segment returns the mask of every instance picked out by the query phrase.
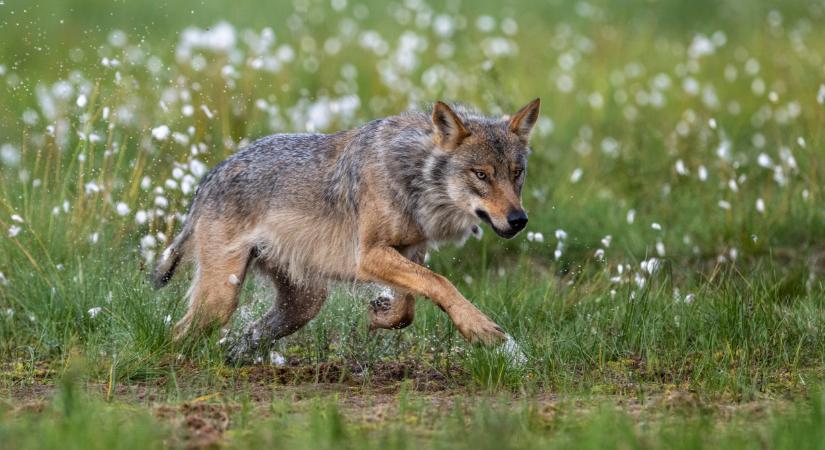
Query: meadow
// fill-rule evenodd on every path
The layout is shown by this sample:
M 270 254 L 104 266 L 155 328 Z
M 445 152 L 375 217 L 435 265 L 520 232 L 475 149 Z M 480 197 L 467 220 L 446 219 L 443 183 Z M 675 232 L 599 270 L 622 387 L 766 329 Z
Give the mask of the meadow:
M 291 2 L 112 2 L 101 0 L 0 1 L 0 448 L 205 448 L 825 448 L 825 172 L 825 2 L 796 0 L 778 3 L 745 1 L 462 1 L 295 0 Z M 208 169 L 258 137 L 280 132 L 334 132 L 440 100 L 464 102 L 492 115 L 509 114 L 536 96 L 542 99 L 542 116 L 535 129 L 523 200 L 531 222 L 514 240 L 504 241 L 487 229 L 484 238 L 432 253 L 429 262 L 514 338 L 526 358 L 522 363 L 503 350 L 467 345 L 443 313 L 425 298 L 417 300 L 415 324 L 404 330 L 368 332 L 367 306 L 376 287 L 339 285 L 317 319 L 250 365 L 235 367 L 224 363 L 224 342 L 265 310 L 274 294 L 263 279 L 247 283 L 231 326 L 185 344 L 172 343 L 170 327 L 183 314 L 190 270 L 182 271 L 165 290 L 153 291 L 147 279 L 153 263 L 177 231 L 198 181 Z

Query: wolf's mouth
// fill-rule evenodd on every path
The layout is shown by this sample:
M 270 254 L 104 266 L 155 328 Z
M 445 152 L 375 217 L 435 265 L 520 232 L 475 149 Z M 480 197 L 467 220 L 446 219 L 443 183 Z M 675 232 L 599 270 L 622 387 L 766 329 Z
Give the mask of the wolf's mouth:
M 475 212 L 478 217 L 489 225 L 497 235 L 506 239 L 509 239 L 513 237 L 518 234 L 518 230 L 508 229 L 510 230 L 502 230 L 495 226 L 492 221 L 488 213 L 480 209 L 476 209 Z

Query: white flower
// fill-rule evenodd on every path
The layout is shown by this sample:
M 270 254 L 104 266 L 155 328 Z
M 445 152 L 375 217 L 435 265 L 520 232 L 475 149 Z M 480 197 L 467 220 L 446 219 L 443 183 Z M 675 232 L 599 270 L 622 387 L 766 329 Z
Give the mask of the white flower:
M 95 318 L 102 310 L 102 308 L 100 307 L 93 307 L 87 311 L 90 318 Z
M 612 235 L 606 235 L 605 237 L 601 239 L 601 241 L 602 245 L 606 248 L 609 248 L 611 244 L 612 240 Z
M 137 223 L 141 225 L 146 223 L 148 219 L 148 215 L 146 211 L 142 210 L 140 210 L 136 212 L 135 218 Z
M 765 203 L 763 199 L 762 198 L 758 198 L 755 204 L 756 210 L 760 213 L 764 214 L 765 212 Z
M 760 153 L 757 159 L 758 165 L 764 168 L 769 168 L 769 169 L 773 167 L 773 162 L 769 155 L 765 153 Z
M 22 217 L 19 215 L 15 214 L 11 216 L 11 220 L 19 223 L 23 223 L 24 221 Z
M 557 229 L 555 232 L 555 235 L 556 239 L 561 240 L 567 239 L 568 233 L 561 229 Z
M 197 178 L 202 177 L 207 171 L 207 166 L 202 162 L 196 159 L 192 159 L 189 163 L 189 167 L 192 174 Z
M 600 248 L 596 250 L 594 254 L 594 258 L 597 260 L 604 260 L 605 254 L 605 250 Z
M 165 141 L 169 137 L 171 132 L 169 127 L 166 125 L 161 125 L 152 129 L 151 133 L 154 138 L 159 141 Z
M 731 208 L 731 203 L 725 200 L 719 200 L 718 205 L 721 209 L 728 210 L 732 209 Z
M 576 183 L 580 180 L 583 174 L 583 172 L 581 168 L 577 168 L 571 173 L 570 178 L 570 182 L 575 184 Z
M 80 108 L 84 108 L 87 104 L 87 98 L 84 94 L 80 94 L 77 98 L 76 101 L 76 105 Z
M 8 236 L 12 238 L 16 237 L 22 230 L 22 228 L 16 225 L 12 225 L 8 230 Z
M 270 354 L 270 363 L 273 365 L 277 366 L 282 367 L 286 365 L 286 360 L 284 356 L 275 351 L 271 351 Z
M 169 203 L 167 199 L 164 197 L 159 195 L 155 197 L 154 204 L 159 208 L 163 208 L 161 209 L 167 208 Z
M 651 225 L 651 228 L 655 230 L 660 231 L 662 230 L 662 226 L 658 223 L 657 222 L 653 222 Z
M 657 253 L 660 257 L 664 257 L 666 254 L 665 247 L 662 241 L 657 241 L 656 245 L 656 249 Z
M 635 220 L 636 212 L 634 209 L 630 209 L 627 213 L 626 218 L 628 224 L 633 224 Z
M 702 34 L 696 34 L 688 49 L 688 54 L 692 59 L 697 59 L 703 56 L 713 54 L 715 51 L 716 47 L 713 41 Z
M 125 216 L 129 214 L 130 210 L 129 206 L 124 202 L 118 202 L 115 207 L 116 211 L 119 216 Z
M 141 239 L 140 244 L 143 249 L 152 248 L 156 246 L 157 242 L 156 238 L 152 235 L 146 235 L 142 238 Z
M 102 189 L 96 182 L 92 181 L 90 182 L 85 184 L 85 190 L 86 194 L 99 193 Z
M 816 98 L 816 101 L 821 105 L 825 104 L 825 84 L 821 84 L 819 87 Z
M 494 18 L 488 15 L 482 15 L 484 16 L 479 16 L 476 20 L 475 24 L 477 29 L 483 32 L 490 32 L 494 30 L 496 25 L 496 22 Z
M 702 181 L 706 181 L 708 176 L 708 172 L 705 166 L 704 165 L 700 165 L 698 169 L 698 176 L 701 182 Z
M 527 240 L 531 242 L 543 242 L 544 240 L 543 234 L 540 232 L 533 232 L 531 231 L 527 233 Z
M 19 165 L 21 158 L 20 151 L 14 146 L 7 143 L 0 146 L 0 160 L 4 164 L 11 167 L 15 167 Z
M 642 261 L 640 265 L 641 269 L 651 275 L 655 273 L 659 269 L 660 265 L 660 261 L 657 257 L 652 257 L 646 261 Z
M 181 182 L 181 190 L 184 194 L 188 194 L 192 192 L 194 188 L 193 188 L 196 183 L 195 179 L 192 175 L 186 174 L 183 178 Z
M 688 175 L 688 171 L 684 163 L 681 159 L 680 159 L 676 161 L 675 165 L 675 169 L 677 173 L 678 174 L 684 176 Z

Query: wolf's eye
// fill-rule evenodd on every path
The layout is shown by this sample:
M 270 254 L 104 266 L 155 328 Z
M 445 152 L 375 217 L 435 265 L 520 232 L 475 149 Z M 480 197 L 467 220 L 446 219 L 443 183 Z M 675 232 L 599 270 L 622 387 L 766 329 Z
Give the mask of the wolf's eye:
M 517 169 L 513 171 L 513 174 L 514 178 L 518 178 L 523 173 L 523 169 Z
M 486 179 L 487 176 L 485 172 L 481 171 L 475 171 L 475 175 L 476 175 L 478 179 L 482 180 Z

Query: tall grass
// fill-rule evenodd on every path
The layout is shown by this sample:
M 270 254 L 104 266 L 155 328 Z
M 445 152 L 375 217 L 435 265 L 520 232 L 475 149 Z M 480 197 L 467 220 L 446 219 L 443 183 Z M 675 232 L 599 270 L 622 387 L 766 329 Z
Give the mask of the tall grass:
M 797 388 L 818 378 L 823 363 L 822 252 L 821 91 L 822 10 L 815 3 L 797 2 L 772 11 L 735 1 L 711 8 L 713 21 L 674 2 L 654 7 L 658 23 L 645 12 L 629 22 L 624 9 L 609 3 L 525 5 L 502 12 L 497 5 L 443 7 L 416 2 L 388 6 L 370 3 L 333 10 L 325 4 L 298 2 L 289 16 L 273 18 L 270 31 L 245 7 L 229 13 L 235 24 L 219 24 L 212 3 L 191 21 L 212 28 L 183 31 L 191 22 L 187 15 L 164 15 L 168 27 L 156 36 L 113 19 L 109 26 L 50 49 L 50 62 L 36 55 L 3 65 L 3 158 L 0 171 L 0 354 L 6 362 L 60 366 L 75 351 L 90 359 L 89 372 L 99 380 L 131 380 L 170 375 L 186 360 L 207 368 L 220 367 L 223 358 L 217 331 L 187 350 L 170 344 L 168 326 L 183 313 L 186 272 L 168 290 L 152 292 L 144 280 L 154 257 L 175 234 L 199 175 L 250 140 L 272 132 L 339 130 L 441 98 L 462 100 L 494 114 L 507 113 L 534 96 L 543 97 L 543 116 L 535 134 L 524 200 L 531 215 L 529 232 L 507 242 L 492 237 L 434 254 L 430 266 L 446 275 L 518 340 L 528 360 L 518 367 L 498 350 L 465 346 L 444 315 L 422 300 L 415 325 L 408 332 L 366 333 L 364 296 L 341 287 L 316 322 L 279 344 L 279 351 L 304 363 L 353 362 L 363 366 L 406 357 L 440 369 L 460 384 L 519 391 L 558 389 L 632 392 L 650 385 L 674 384 L 745 397 Z M 266 285 L 247 287 L 233 328 L 245 325 L 270 300 Z M 23 51 L 18 36 L 3 52 L 8 59 Z M 69 15 L 69 25 L 79 26 L 97 18 Z M 145 25 L 153 21 L 144 10 L 133 19 Z M 41 5 L 24 14 L 42 14 Z

